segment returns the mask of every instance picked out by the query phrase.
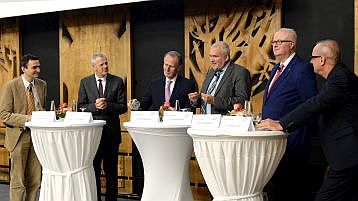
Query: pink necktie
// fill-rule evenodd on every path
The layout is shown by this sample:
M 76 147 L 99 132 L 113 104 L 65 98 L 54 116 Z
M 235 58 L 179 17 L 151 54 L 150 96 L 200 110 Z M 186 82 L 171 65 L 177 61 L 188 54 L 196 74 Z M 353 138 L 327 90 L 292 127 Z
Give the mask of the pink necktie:
M 170 91 L 170 86 L 172 82 L 173 81 L 169 80 L 167 81 L 167 85 L 165 89 L 165 102 L 169 102 L 171 94 Z
M 284 64 L 281 64 L 278 69 L 272 81 L 272 83 L 269 88 L 267 95 L 268 97 L 269 95 L 271 90 L 278 78 L 282 72 L 283 68 L 284 68 Z

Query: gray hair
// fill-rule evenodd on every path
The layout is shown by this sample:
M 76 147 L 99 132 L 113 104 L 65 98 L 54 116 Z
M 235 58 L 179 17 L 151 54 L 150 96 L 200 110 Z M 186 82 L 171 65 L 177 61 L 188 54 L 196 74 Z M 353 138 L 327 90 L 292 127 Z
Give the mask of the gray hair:
M 290 28 L 281 28 L 276 32 L 284 32 L 288 33 L 290 37 L 292 37 L 293 42 L 296 43 L 297 39 L 297 34 L 295 30 Z
M 228 45 L 228 44 L 223 41 L 218 41 L 214 43 L 211 47 L 212 48 L 219 48 L 217 47 L 221 48 L 221 51 L 224 56 L 228 56 L 230 59 L 230 49 Z
M 182 59 L 182 55 L 178 52 L 173 50 L 168 52 L 164 55 L 164 59 L 166 56 L 176 57 L 177 58 L 177 62 L 179 66 L 182 66 L 183 61 Z
M 91 59 L 91 62 L 93 65 L 96 64 L 96 58 L 98 57 L 105 58 L 107 61 L 107 57 L 106 54 L 105 54 L 102 52 L 98 52 L 94 53 Z

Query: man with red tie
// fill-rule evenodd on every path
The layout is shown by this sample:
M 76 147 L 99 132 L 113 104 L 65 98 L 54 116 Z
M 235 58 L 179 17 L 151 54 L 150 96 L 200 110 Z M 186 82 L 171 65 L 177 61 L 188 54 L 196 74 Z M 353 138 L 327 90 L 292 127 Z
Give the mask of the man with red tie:
M 276 59 L 279 63 L 275 65 L 271 73 L 269 82 L 266 86 L 263 99 L 262 118 L 279 119 L 294 109 L 306 100 L 317 94 L 315 75 L 311 64 L 299 57 L 296 53 L 297 34 L 293 29 L 285 28 L 281 28 L 275 34 L 272 42 L 273 52 Z M 307 184 L 309 180 L 305 180 L 304 169 L 307 165 L 310 149 L 310 135 L 315 133 L 315 125 L 313 123 L 304 125 L 290 134 L 288 138 L 286 152 L 281 161 L 274 175 L 266 187 L 268 193 L 269 201 L 293 201 L 297 200 L 302 201 L 310 200 L 310 193 Z

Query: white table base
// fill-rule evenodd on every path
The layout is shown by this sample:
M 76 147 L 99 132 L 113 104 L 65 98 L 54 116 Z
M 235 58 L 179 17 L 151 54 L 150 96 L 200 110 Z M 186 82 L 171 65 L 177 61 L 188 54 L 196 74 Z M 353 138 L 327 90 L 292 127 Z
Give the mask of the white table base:
M 93 160 L 101 138 L 102 126 L 98 127 L 83 127 L 61 128 L 31 128 L 31 134 L 34 148 L 43 169 L 43 173 L 39 201 L 97 201 L 95 174 L 93 167 Z
M 213 137 L 201 137 L 197 135 L 193 136 L 194 142 L 194 150 L 201 170 L 208 187 L 214 198 L 214 201 L 263 201 L 262 189 L 272 176 L 279 163 L 284 153 L 286 146 L 286 135 L 268 136 L 227 136 L 221 137 L 217 136 Z
M 164 127 L 151 128 L 129 127 L 130 124 L 124 123 L 125 126 L 129 132 L 139 151 L 142 158 L 144 169 L 144 187 L 141 201 L 193 201 L 189 178 L 189 164 L 191 155 L 193 150 L 192 139 L 186 133 L 187 127 L 170 127 L 166 128 Z

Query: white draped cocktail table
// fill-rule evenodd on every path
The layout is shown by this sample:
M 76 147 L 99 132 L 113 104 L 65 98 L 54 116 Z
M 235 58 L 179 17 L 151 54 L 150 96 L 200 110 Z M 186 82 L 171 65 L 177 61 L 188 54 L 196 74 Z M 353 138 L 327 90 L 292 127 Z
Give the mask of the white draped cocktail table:
M 144 186 L 141 201 L 194 201 L 190 187 L 189 174 L 189 163 L 193 148 L 192 139 L 187 135 L 186 131 L 189 126 L 177 125 L 163 125 L 162 123 L 152 124 L 144 124 L 129 122 L 125 122 L 124 124 L 136 145 L 142 158 L 144 169 Z
M 262 191 L 265 185 L 272 176 L 279 163 L 285 151 L 287 139 L 287 135 L 282 132 L 269 131 L 238 132 L 233 130 L 213 129 L 198 129 L 188 128 L 188 134 L 193 138 L 194 144 L 194 151 L 201 170 L 207 185 L 215 201 L 263 201 Z
M 42 166 L 42 171 L 43 175 L 41 185 L 39 201 L 97 201 L 95 175 L 93 167 L 93 161 L 100 142 L 103 126 L 106 121 L 95 120 L 91 123 L 81 124 L 70 124 L 62 122 L 56 122 L 36 123 L 27 122 L 25 125 L 31 129 L 31 136 L 35 152 Z

